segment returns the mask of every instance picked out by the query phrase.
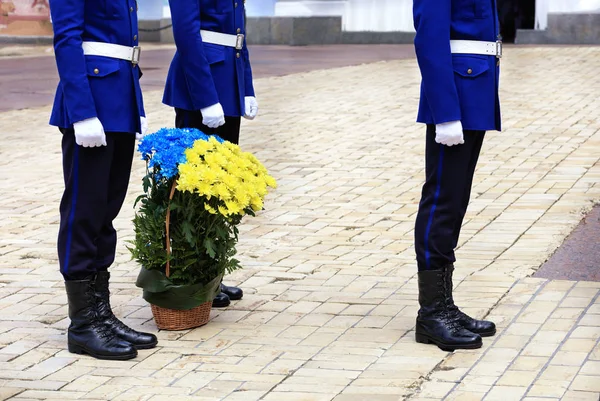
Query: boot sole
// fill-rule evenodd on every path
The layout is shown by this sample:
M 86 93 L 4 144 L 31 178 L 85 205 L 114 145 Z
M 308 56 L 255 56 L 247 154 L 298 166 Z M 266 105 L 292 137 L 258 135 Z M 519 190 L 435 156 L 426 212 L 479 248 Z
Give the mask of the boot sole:
M 136 349 L 137 350 L 151 349 L 156 347 L 158 343 L 158 341 L 155 342 L 147 344 L 142 344 L 140 345 L 136 344 L 132 344 Z
M 495 335 L 496 334 L 496 330 L 492 330 L 494 331 L 482 332 L 474 332 L 472 333 L 478 334 L 482 337 L 490 337 Z
M 448 352 L 452 352 L 458 349 L 477 349 L 482 347 L 482 342 L 478 343 L 457 345 L 450 345 L 436 340 L 424 334 L 415 333 L 415 339 L 417 343 L 429 344 L 433 344 L 437 346 L 442 350 Z
M 104 355 L 93 352 L 86 349 L 78 345 L 72 344 L 68 344 L 68 351 L 75 354 L 85 355 L 89 355 L 97 359 L 106 360 L 127 360 L 135 358 L 137 355 L 137 351 L 129 354 L 111 355 Z

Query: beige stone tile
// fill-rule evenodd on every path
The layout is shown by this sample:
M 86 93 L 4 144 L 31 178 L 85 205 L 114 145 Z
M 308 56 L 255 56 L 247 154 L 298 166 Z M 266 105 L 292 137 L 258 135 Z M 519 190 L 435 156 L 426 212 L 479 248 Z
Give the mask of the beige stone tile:
M 81 399 L 87 395 L 86 392 L 53 391 L 47 390 L 27 390 L 19 389 L 23 391 L 14 398 L 12 398 L 16 400 L 35 399 L 39 400 L 40 399 L 44 400 L 48 399 L 53 400 L 78 399 Z M 0 399 L 6 399 L 0 397 Z M 97 398 L 99 400 L 103 398 Z
M 430 381 L 425 384 L 421 389 L 420 394 L 421 396 L 431 398 L 438 399 L 442 399 L 448 394 L 452 391 L 455 386 L 455 383 L 451 383 Z
M 170 386 L 187 388 L 193 391 L 206 386 L 214 380 L 216 380 L 221 374 L 217 372 L 190 372 L 185 375 L 179 379 L 170 384 Z
M 434 380 L 450 382 L 459 382 L 468 371 L 468 368 L 453 368 L 448 370 L 443 368 L 435 371 L 430 374 L 430 378 Z
M 599 291 L 599 287 L 595 283 L 591 282 L 581 282 L 576 284 L 576 286 L 569 292 L 569 297 L 580 297 L 592 299 L 597 295 Z
M 518 350 L 520 350 L 524 348 L 530 340 L 532 338 L 529 336 L 505 335 L 503 335 L 499 338 L 498 338 L 494 345 L 495 347 L 504 348 L 508 348 Z
M 584 308 L 588 306 L 591 302 L 591 298 L 589 297 L 581 298 L 583 297 L 568 296 L 561 302 L 560 307 L 563 308 L 575 308 L 582 307 Z
M 55 391 L 64 387 L 69 383 L 64 382 L 60 382 L 48 380 L 7 380 L 5 384 L 6 388 L 21 388 L 25 389 L 46 390 L 51 390 Z
M 503 387 L 509 386 L 512 387 L 526 387 L 530 385 L 536 379 L 537 373 L 536 371 L 523 371 L 509 370 L 504 373 L 500 379 L 496 384 Z
M 347 308 L 340 312 L 341 315 L 348 315 L 365 316 L 369 314 L 375 307 L 375 305 L 370 305 L 366 304 L 368 305 L 349 305 Z
M 565 394 L 562 399 L 564 401 L 598 401 L 600 394 L 595 392 L 586 392 L 569 390 Z
M 261 399 L 265 395 L 267 391 L 252 391 L 244 390 L 246 391 L 235 392 L 229 395 L 222 400 L 226 401 L 257 401 Z
M 567 319 L 575 321 L 582 315 L 584 311 L 584 307 L 559 307 L 552 313 L 551 318 L 556 319 Z
M 394 394 L 340 394 L 333 399 L 333 401 L 398 401 L 398 395 Z
M 481 401 L 487 393 L 481 392 L 456 391 L 452 391 L 446 398 L 446 400 L 453 401 Z
M 588 353 L 592 351 L 595 346 L 597 341 L 593 339 L 579 339 L 569 338 L 560 348 L 561 351 L 572 352 L 579 352 Z
M 568 388 L 569 382 L 562 382 L 542 380 L 538 380 L 532 386 L 527 393 L 527 396 L 532 397 L 558 398 L 562 397 Z
M 569 332 L 568 330 L 540 330 L 532 339 L 532 343 L 553 344 L 559 344 L 564 341 L 567 337 Z
M 577 374 L 580 368 L 577 366 L 562 366 L 550 365 L 545 368 L 540 377 L 540 380 L 544 380 L 549 382 L 553 381 L 560 382 L 568 382 L 572 381 Z
M 485 396 L 484 401 L 507 401 L 511 400 L 520 401 L 527 390 L 527 387 L 514 387 L 502 386 L 498 385 L 493 387 L 487 395 Z
M 588 353 L 586 352 L 564 351 L 560 351 L 551 359 L 550 363 L 553 365 L 578 366 L 581 366 L 587 357 Z
M 489 349 L 486 354 L 480 359 L 480 363 L 498 363 L 504 365 L 510 362 L 518 356 L 519 352 L 515 349 L 507 348 L 494 347 Z
M 581 370 L 581 374 L 587 375 L 600 376 L 600 361 L 586 361 L 584 365 L 582 366 Z
M 281 312 L 289 308 L 292 304 L 291 302 L 283 301 L 270 301 L 258 307 L 257 309 L 263 311 Z
M 24 388 L 18 387 L 8 387 L 4 385 L 0 387 L 0 400 L 5 400 L 9 399 L 14 396 L 25 391 Z
M 111 400 L 115 398 L 132 387 L 131 385 L 121 385 L 117 386 L 109 385 L 101 385 L 93 390 L 86 393 L 80 398 L 85 399 L 107 400 Z M 64 391 L 60 391 L 59 394 L 66 392 Z M 79 392 L 72 392 L 76 394 Z
M 321 314 L 333 314 L 335 315 L 340 313 L 350 305 L 343 303 L 325 303 L 317 307 L 314 311 L 314 313 Z
M 470 352 L 465 352 L 455 351 L 446 358 L 442 365 L 447 368 L 469 368 L 477 362 L 481 357 L 481 355 L 476 353 Z M 431 346 L 427 348 L 432 348 Z
M 542 325 L 541 331 L 567 332 L 571 330 L 574 325 L 576 324 L 576 320 L 566 319 L 549 319 Z
M 259 372 L 262 374 L 269 374 L 286 375 L 296 370 L 306 362 L 302 360 L 281 359 L 277 359 L 261 371 Z
M 522 401 L 544 401 L 553 400 L 557 400 L 558 398 L 540 397 L 526 397 L 522 398 Z
M 541 343 L 533 343 L 533 342 L 526 346 L 522 353 L 523 356 L 542 357 L 550 358 L 555 352 L 558 349 L 559 345 L 558 343 L 553 344 Z
M 387 316 L 366 316 L 359 321 L 356 325 L 356 327 L 375 328 L 382 328 L 386 326 L 390 322 L 392 318 Z
M 587 314 L 589 315 L 585 315 L 579 322 L 579 325 L 583 326 L 600 327 L 600 317 L 598 317 L 598 315 L 591 314 Z
M 325 327 L 344 328 L 349 328 L 357 326 L 362 319 L 360 316 L 335 316 L 325 324 Z
M 524 371 L 534 371 L 539 372 L 546 364 L 548 362 L 547 358 L 542 357 L 530 356 L 520 356 L 516 358 L 510 368 L 511 370 Z
M 570 338 L 578 338 L 595 339 L 600 338 L 600 327 L 579 326 L 571 333 Z
M 300 302 L 292 302 L 291 306 L 287 307 L 287 311 L 291 313 L 305 313 L 303 314 L 311 313 L 316 308 L 322 304 L 318 302 L 298 301 Z
M 461 384 L 469 385 L 474 384 L 486 386 L 491 387 L 500 379 L 500 376 L 485 376 L 467 375 L 463 380 Z
M 333 318 L 333 315 L 327 314 L 321 314 L 311 313 L 302 318 L 295 323 L 295 325 L 300 326 L 313 326 L 320 327 L 324 326 L 327 322 Z
M 506 330 L 505 334 L 519 336 L 529 336 L 533 335 L 538 331 L 541 326 L 541 323 L 512 323 Z
M 577 391 L 583 391 L 600 393 L 600 382 L 599 375 L 590 376 L 581 374 L 577 376 L 573 381 L 569 389 Z

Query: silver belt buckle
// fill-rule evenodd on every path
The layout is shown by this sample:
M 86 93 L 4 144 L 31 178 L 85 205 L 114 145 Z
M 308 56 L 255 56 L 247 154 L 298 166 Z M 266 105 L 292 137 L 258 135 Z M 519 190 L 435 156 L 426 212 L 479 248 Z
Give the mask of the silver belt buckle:
M 235 48 L 238 50 L 240 50 L 243 48 L 244 38 L 244 34 L 237 34 L 236 37 L 236 44 Z
M 141 47 L 139 46 L 134 46 L 132 49 L 131 63 L 134 65 L 140 64 L 139 63 L 139 62 L 141 54 Z
M 501 60 L 503 52 L 502 47 L 502 42 L 503 41 L 500 40 L 496 41 L 496 57 Z

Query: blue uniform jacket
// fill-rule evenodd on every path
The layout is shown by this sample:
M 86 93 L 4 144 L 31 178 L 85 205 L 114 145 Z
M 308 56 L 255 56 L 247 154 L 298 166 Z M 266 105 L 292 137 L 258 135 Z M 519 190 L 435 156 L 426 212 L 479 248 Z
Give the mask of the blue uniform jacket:
M 472 40 L 494 42 L 499 38 L 499 27 L 496 4 L 496 0 L 414 0 L 413 7 L 414 24 L 416 29 L 415 48 L 422 77 L 421 96 L 417 121 L 428 125 L 460 120 L 465 130 L 501 130 L 500 108 L 498 95 L 499 73 L 499 64 L 496 56 L 460 54 L 451 54 L 450 40 Z
M 200 33 L 200 29 L 228 34 L 245 34 L 244 7 L 244 0 L 169 0 L 174 36 L 177 49 L 171 64 L 168 75 L 163 99 L 164 103 L 170 106 L 192 111 L 198 110 L 220 102 L 226 116 L 242 116 L 244 112 L 244 97 L 254 95 L 248 49 L 245 42 L 241 50 L 229 47 L 203 42 Z
M 49 0 L 54 32 L 54 47 L 57 66 L 60 79 L 49 124 L 64 128 L 71 128 L 73 123 L 89 118 L 98 117 L 107 132 L 139 132 L 140 116 L 145 116 L 139 80 L 141 73 L 140 69 L 129 61 L 97 56 L 83 56 L 82 41 L 112 43 L 131 47 L 138 44 L 137 7 L 135 0 L 96 0 L 92 1 L 74 0 Z

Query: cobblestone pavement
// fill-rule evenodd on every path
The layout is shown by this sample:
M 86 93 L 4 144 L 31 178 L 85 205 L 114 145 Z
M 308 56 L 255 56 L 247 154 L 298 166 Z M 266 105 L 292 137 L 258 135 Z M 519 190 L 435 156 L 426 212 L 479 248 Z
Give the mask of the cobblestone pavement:
M 254 78 L 277 76 L 320 69 L 340 67 L 378 61 L 403 59 L 414 57 L 413 45 L 355 45 L 309 46 L 296 47 L 268 45 L 269 46 L 250 46 Z M 0 112 L 41 106 L 52 103 L 58 79 L 54 57 L 44 57 L 53 55 L 52 46 L 8 46 L 0 49 Z M 154 90 L 162 90 L 175 49 L 174 45 L 150 43 L 142 43 L 143 53 L 141 65 L 144 75 L 142 82 L 143 91 Z
M 496 337 L 485 339 L 482 350 L 445 353 L 434 347 L 414 343 L 414 320 L 417 308 L 412 231 L 423 175 L 424 128 L 414 123 L 419 77 L 414 60 L 392 61 L 260 79 L 255 82 L 261 108 L 259 119 L 243 123 L 242 146 L 257 155 L 279 181 L 279 188 L 266 200 L 266 211 L 243 223 L 239 251 L 245 269 L 227 278 L 227 284 L 241 284 L 247 295 L 226 310 L 213 310 L 212 321 L 204 327 L 184 332 L 158 332 L 160 346 L 126 362 L 99 361 L 65 352 L 66 300 L 55 251 L 58 200 L 61 193 L 59 134 L 47 124 L 49 107 L 1 113 L 0 170 L 0 374 L 0 399 L 172 400 L 369 401 L 458 399 L 463 400 L 598 400 L 600 392 L 600 283 L 550 280 L 530 277 L 600 197 L 600 81 L 597 76 L 600 47 L 563 48 L 509 48 L 503 61 L 502 92 L 505 132 L 487 134 L 458 251 L 456 299 L 467 313 L 496 320 L 500 329 Z M 135 328 L 157 332 L 149 308 L 133 284 L 139 268 L 131 261 L 123 242 L 132 238 L 133 199 L 141 190 L 142 162 L 136 159 L 129 195 L 116 224 L 120 234 L 119 255 L 112 271 L 115 313 Z M 173 112 L 160 104 L 160 91 L 144 94 L 152 130 L 173 124 Z

